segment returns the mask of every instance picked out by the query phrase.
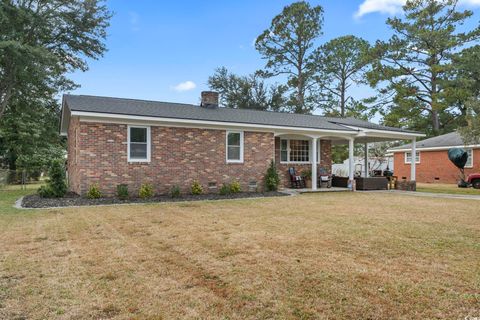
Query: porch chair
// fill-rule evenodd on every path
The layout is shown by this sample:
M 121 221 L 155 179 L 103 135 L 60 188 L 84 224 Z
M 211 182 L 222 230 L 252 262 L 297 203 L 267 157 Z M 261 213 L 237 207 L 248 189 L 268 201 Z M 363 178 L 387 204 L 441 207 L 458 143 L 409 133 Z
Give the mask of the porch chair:
M 318 186 L 321 188 L 331 188 L 332 186 L 332 177 L 325 168 L 321 167 L 319 170 L 318 182 Z
M 291 187 L 294 188 L 304 188 L 306 187 L 306 183 L 305 179 L 301 176 L 296 174 L 295 168 L 291 167 L 288 170 L 289 175 L 290 177 Z

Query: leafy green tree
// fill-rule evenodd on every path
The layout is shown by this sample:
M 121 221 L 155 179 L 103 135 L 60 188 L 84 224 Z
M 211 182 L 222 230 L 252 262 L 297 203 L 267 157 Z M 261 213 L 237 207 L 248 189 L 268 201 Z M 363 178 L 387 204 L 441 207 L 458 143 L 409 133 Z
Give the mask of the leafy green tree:
M 301 0 L 285 7 L 282 12 L 273 19 L 270 27 L 263 32 L 256 40 L 255 47 L 266 61 L 265 70 L 259 73 L 264 77 L 286 76 L 288 86 L 292 90 L 288 104 L 295 113 L 311 113 L 316 107 L 315 95 L 313 94 L 316 83 L 314 78 L 315 68 L 314 41 L 322 34 L 323 10 L 321 6 L 313 6 Z
M 369 43 L 362 39 L 352 35 L 348 35 L 331 40 L 316 50 L 316 60 L 317 70 L 316 79 L 322 93 L 330 98 L 322 105 L 325 113 L 337 115 L 341 117 L 345 117 L 347 113 L 347 104 L 349 100 L 353 100 L 352 96 L 348 95 L 348 90 L 352 84 L 356 84 L 365 83 L 364 75 L 369 64 Z
M 239 76 L 229 72 L 224 66 L 217 69 L 213 75 L 209 77 L 208 82 L 210 88 L 220 93 L 220 105 L 231 108 L 282 111 L 286 103 L 285 92 L 287 87 L 280 85 L 268 85 L 260 78 L 256 75 L 243 76 Z
M 445 96 L 449 104 L 457 108 L 462 116 L 466 116 L 467 112 L 466 102 L 472 98 L 480 95 L 480 66 L 478 62 L 480 61 L 480 46 L 476 45 L 465 49 L 452 57 L 452 67 L 449 72 L 449 78 L 446 82 L 445 89 Z
M 65 147 L 64 143 L 58 134 L 59 112 L 59 107 L 57 102 L 52 100 L 24 99 L 15 98 L 9 102 L 9 107 L 0 121 L 0 158 L 3 158 L 3 164 L 7 166 L 12 170 L 20 169 L 30 171 L 41 171 L 48 167 L 52 158 L 63 158 L 65 151 Z
M 463 139 L 466 144 L 480 144 L 480 101 L 478 97 L 475 98 L 472 98 L 466 102 L 466 119 L 467 125 L 465 126 L 459 127 L 459 132 L 462 136 Z
M 368 73 L 368 78 L 371 85 L 379 88 L 380 98 L 377 102 L 385 108 L 386 120 L 388 124 L 404 125 L 436 135 L 444 131 L 450 131 L 454 125 L 455 113 L 449 108 L 448 99 L 446 99 L 448 72 L 452 67 L 452 58 L 458 51 L 480 37 L 480 28 L 476 26 L 473 30 L 462 32 L 457 30 L 473 13 L 467 10 L 461 12 L 456 9 L 457 0 L 410 0 L 403 6 L 404 18 L 390 18 L 386 21 L 395 34 L 387 41 L 377 41 L 375 47 L 371 52 L 376 61 L 373 65 L 372 71 Z
M 106 49 L 103 42 L 111 14 L 101 0 L 46 0 L 5 0 L 0 3 L 0 118 L 2 117 L 11 99 L 15 97 L 44 97 L 49 98 L 58 92 L 71 89 L 75 87 L 74 83 L 67 78 L 66 74 L 75 70 L 87 70 L 86 58 L 95 59 L 103 55 Z
M 462 136 L 466 144 L 475 144 L 480 143 L 480 63 L 480 46 L 477 45 L 472 47 L 465 49 L 453 58 L 453 68 L 451 73 L 451 77 L 447 93 L 451 104 L 456 106 L 461 111 L 462 122 L 459 126 L 458 131 Z

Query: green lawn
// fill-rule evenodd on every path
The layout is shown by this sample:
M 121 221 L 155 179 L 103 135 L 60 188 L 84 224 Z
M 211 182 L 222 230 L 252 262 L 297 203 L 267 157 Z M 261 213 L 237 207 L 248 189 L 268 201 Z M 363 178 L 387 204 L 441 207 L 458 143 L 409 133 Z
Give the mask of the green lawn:
M 460 188 L 455 184 L 441 184 L 417 183 L 417 191 L 422 192 L 438 193 L 449 194 L 453 194 L 474 195 L 480 195 L 480 189 L 466 188 Z
M 423 197 L 380 193 L 321 193 L 279 198 L 115 206 L 38 210 L 18 210 L 11 207 L 16 198 L 31 191 L 0 191 L 0 319 L 461 319 L 480 316 L 480 216 L 477 201 Z

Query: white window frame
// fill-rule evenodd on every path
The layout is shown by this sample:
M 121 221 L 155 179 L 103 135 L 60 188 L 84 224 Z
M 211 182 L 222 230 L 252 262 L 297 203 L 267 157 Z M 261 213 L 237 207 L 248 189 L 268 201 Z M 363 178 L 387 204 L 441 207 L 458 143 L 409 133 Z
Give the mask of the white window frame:
M 290 161 L 290 140 L 300 140 L 309 141 L 309 159 L 311 159 L 312 141 L 313 140 L 305 139 L 284 139 L 280 138 L 279 155 L 281 165 L 282 164 L 311 164 L 312 162 L 311 160 L 307 161 Z M 287 161 L 282 161 L 281 158 L 282 145 L 282 141 L 287 141 Z M 320 139 L 317 139 L 317 164 L 321 163 L 320 162 L 321 150 L 320 151 L 321 144 Z
M 226 131 L 225 140 L 225 151 L 226 163 L 243 163 L 244 161 L 244 132 L 242 131 L 238 131 L 228 130 L 230 131 Z M 240 159 L 228 159 L 228 135 L 231 133 L 236 133 L 240 134 Z
M 412 159 L 408 160 L 408 154 L 411 154 L 411 151 L 406 151 L 404 154 L 405 165 L 406 164 L 411 164 L 411 160 Z M 416 156 L 416 158 L 415 161 L 416 159 L 415 163 L 418 164 L 421 162 L 421 153 L 420 151 L 416 151 L 416 154 L 418 154 L 418 161 Z
M 147 163 L 151 162 L 151 127 L 149 126 L 127 125 L 127 152 L 128 162 L 131 163 Z M 146 129 L 147 131 L 147 157 L 143 159 L 131 159 L 130 156 L 130 145 L 131 143 L 130 138 L 130 134 L 131 128 L 137 128 Z
M 473 162 L 474 160 L 473 153 L 474 155 L 473 148 L 468 148 L 464 151 L 469 152 L 470 152 L 470 154 L 468 158 L 468 161 L 470 161 L 470 165 L 465 164 L 465 168 L 473 168 Z

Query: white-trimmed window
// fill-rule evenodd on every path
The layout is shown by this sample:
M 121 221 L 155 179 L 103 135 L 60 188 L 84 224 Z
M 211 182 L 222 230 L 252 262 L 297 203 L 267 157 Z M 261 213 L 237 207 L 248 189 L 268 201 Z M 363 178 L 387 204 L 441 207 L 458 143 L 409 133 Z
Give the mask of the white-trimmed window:
M 407 164 L 411 164 L 411 152 L 405 152 L 405 163 Z M 416 151 L 416 157 L 415 161 L 416 163 L 420 163 L 420 152 L 418 151 Z
M 280 162 L 285 163 L 311 163 L 310 155 L 311 141 L 309 140 L 285 139 L 280 139 Z M 317 162 L 320 163 L 320 140 L 317 140 Z
M 280 140 L 280 161 L 283 162 L 288 162 L 288 140 L 282 140 L 284 139 Z
M 128 126 L 128 162 L 150 162 L 151 154 L 151 134 L 150 127 L 146 126 Z
M 227 163 L 242 163 L 243 161 L 244 140 L 244 136 L 243 132 L 239 131 L 226 131 L 226 159 Z
M 471 149 L 466 149 L 465 151 L 467 152 L 468 156 L 467 163 L 466 161 L 465 167 L 470 168 L 474 167 L 473 166 L 473 149 L 469 148 Z

